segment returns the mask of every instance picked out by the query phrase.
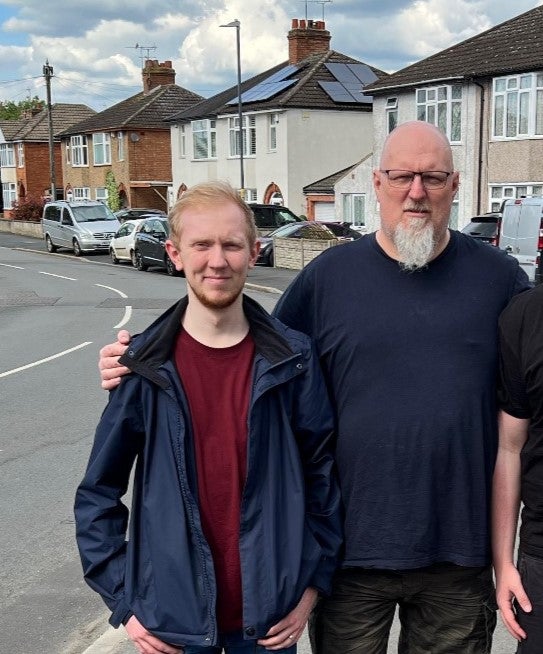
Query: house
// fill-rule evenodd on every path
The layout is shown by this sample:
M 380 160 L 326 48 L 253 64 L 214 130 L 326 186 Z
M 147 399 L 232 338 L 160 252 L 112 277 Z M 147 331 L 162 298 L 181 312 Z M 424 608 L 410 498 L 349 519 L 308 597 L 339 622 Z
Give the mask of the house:
M 455 169 L 460 172 L 461 182 L 451 216 L 450 227 L 460 228 L 469 222 L 472 215 L 499 210 L 503 199 L 543 193 L 543 16 L 543 6 L 539 6 L 473 37 L 368 85 L 366 91 L 374 96 L 373 117 L 374 153 L 380 153 L 386 136 L 397 124 L 412 120 L 424 120 L 439 126 L 447 135 L 452 145 Z M 371 182 L 371 170 L 379 165 L 376 155 L 372 161 L 365 161 L 352 173 L 357 179 L 358 192 L 364 195 L 369 212 L 368 225 L 371 230 L 378 228 L 378 208 Z M 336 206 L 340 209 L 343 197 L 336 184 Z
M 172 133 L 173 190 L 176 196 L 195 183 L 211 179 L 225 179 L 241 190 L 247 201 L 284 204 L 298 214 L 308 214 L 303 188 L 314 180 L 322 178 L 355 162 L 372 149 L 372 98 L 363 91 L 364 86 L 386 74 L 353 58 L 330 49 L 331 36 L 323 21 L 293 20 L 288 36 L 289 59 L 243 82 L 239 97 L 237 85 L 171 116 Z M 313 215 L 318 214 L 318 201 L 308 208 Z M 243 148 L 240 158 L 240 113 Z
M 147 60 L 142 71 L 143 91 L 73 126 L 62 133 L 63 181 L 65 196 L 80 199 L 106 200 L 108 196 L 107 175 L 113 173 L 111 183 L 119 194 L 122 206 L 144 207 L 166 210 L 168 205 L 168 190 L 172 182 L 170 126 L 164 122 L 165 118 L 202 100 L 201 96 L 175 84 L 175 72 L 170 61 Z
M 51 189 L 51 172 L 49 142 L 49 112 L 45 109 L 31 111 L 18 120 L 0 120 L 0 159 L 4 212 L 6 218 L 11 217 L 13 202 L 28 198 L 42 198 Z M 83 104 L 74 104 L 56 103 L 51 106 L 51 119 L 53 135 L 53 145 L 56 185 L 61 180 L 61 146 L 58 134 L 74 124 L 95 114 L 94 110 Z

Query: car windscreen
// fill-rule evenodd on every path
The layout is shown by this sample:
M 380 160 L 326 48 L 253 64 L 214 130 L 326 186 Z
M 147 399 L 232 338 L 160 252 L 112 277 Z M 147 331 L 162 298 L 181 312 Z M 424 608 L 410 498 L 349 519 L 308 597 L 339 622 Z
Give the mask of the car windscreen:
M 301 228 L 299 222 L 297 223 L 292 223 L 278 228 L 269 234 L 269 237 L 286 237 Z
M 284 224 L 295 223 L 300 222 L 300 219 L 289 211 L 281 209 L 278 209 L 275 211 L 277 220 L 277 224 Z
M 92 222 L 105 221 L 109 220 L 113 221 L 117 220 L 116 216 L 104 205 L 93 205 L 89 206 L 78 206 L 72 207 L 72 211 L 75 218 L 78 223 L 85 222 Z
M 488 222 L 471 222 L 465 227 L 461 230 L 465 234 L 486 237 L 492 238 L 496 233 L 498 229 L 497 222 Z

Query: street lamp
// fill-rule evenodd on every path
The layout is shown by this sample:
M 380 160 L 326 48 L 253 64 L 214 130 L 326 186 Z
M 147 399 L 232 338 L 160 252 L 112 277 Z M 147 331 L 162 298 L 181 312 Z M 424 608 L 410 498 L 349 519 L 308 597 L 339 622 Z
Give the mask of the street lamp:
M 240 21 L 237 19 L 229 23 L 221 26 L 222 27 L 235 27 L 236 29 L 237 66 L 237 83 L 238 105 L 239 135 L 239 147 L 240 169 L 240 193 L 242 198 L 245 199 L 244 161 L 243 156 L 243 121 L 242 108 L 241 85 L 241 67 L 240 44 Z

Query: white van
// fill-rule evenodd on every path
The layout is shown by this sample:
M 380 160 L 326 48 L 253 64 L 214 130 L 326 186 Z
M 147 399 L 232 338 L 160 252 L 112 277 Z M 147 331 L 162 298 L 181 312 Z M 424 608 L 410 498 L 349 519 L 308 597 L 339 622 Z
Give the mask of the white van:
M 528 275 L 530 280 L 537 284 L 543 282 L 543 197 L 537 196 L 507 200 L 503 205 L 503 212 L 500 232 L 499 247 L 515 257 Z
M 54 252 L 60 247 L 72 249 L 76 256 L 80 256 L 84 252 L 96 250 L 104 250 L 108 253 L 110 241 L 120 227 L 120 223 L 108 207 L 99 201 L 82 200 L 73 202 L 63 201 L 48 202 L 44 207 L 42 219 L 42 228 L 48 252 Z

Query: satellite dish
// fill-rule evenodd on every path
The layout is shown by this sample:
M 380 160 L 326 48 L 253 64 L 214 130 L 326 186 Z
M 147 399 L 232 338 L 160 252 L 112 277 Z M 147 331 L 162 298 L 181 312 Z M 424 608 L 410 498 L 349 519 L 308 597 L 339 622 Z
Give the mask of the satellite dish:
M 139 135 L 137 133 L 133 132 L 130 135 L 130 140 L 133 142 L 138 142 L 140 139 Z

